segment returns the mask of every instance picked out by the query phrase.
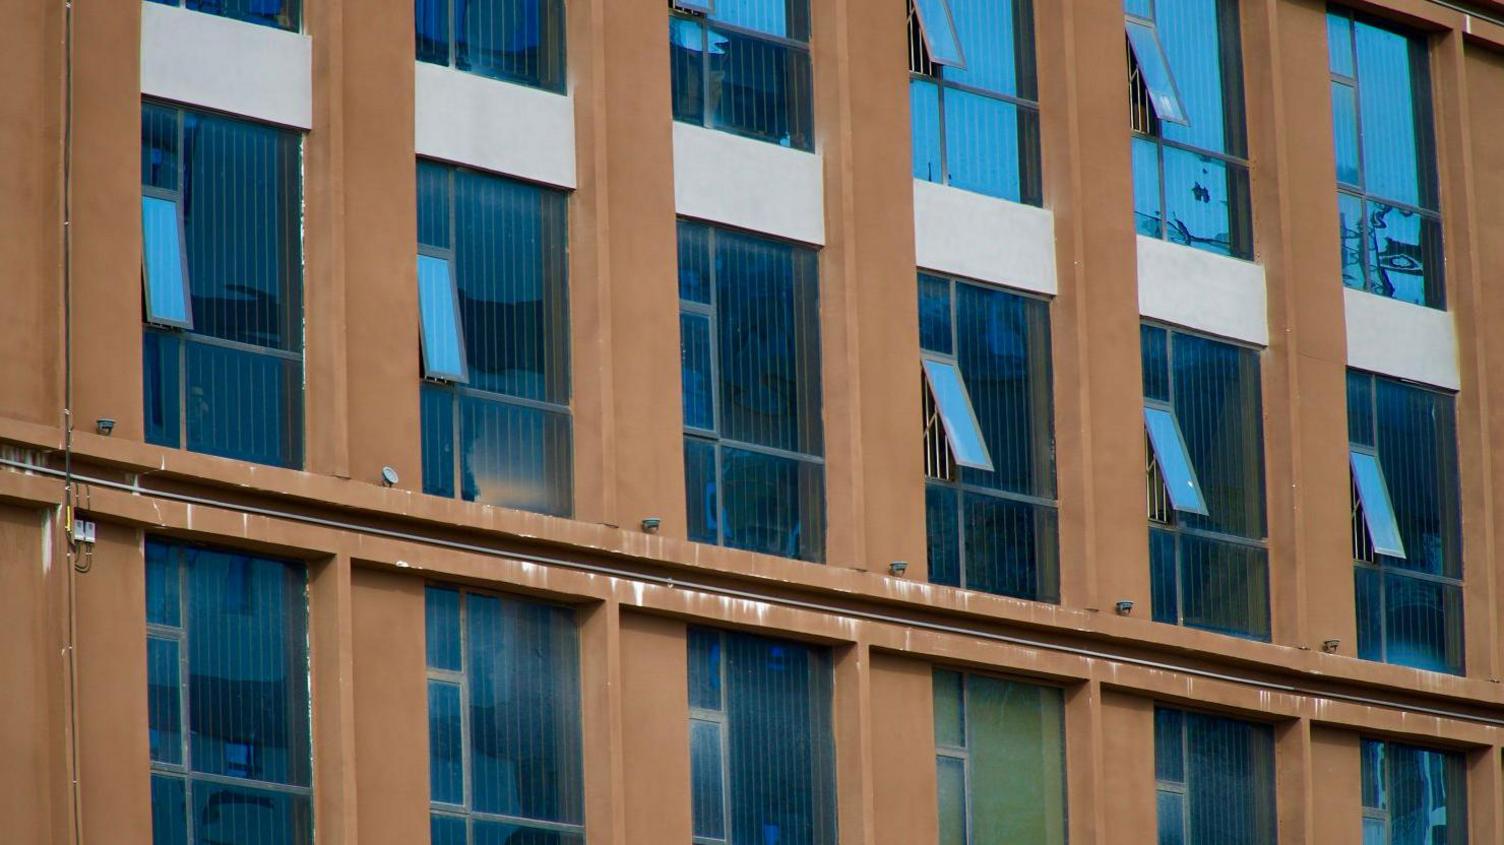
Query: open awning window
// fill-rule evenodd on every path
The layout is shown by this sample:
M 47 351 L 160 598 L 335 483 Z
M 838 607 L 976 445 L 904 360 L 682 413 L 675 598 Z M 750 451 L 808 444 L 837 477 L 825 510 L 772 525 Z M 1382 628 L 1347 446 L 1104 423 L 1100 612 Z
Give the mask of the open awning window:
M 948 0 L 913 0 L 913 7 L 919 20 L 919 29 L 923 36 L 930 60 L 935 63 L 960 68 L 965 68 L 964 52 Z
M 421 323 L 421 337 L 425 378 L 462 383 L 468 382 L 468 372 L 457 290 L 449 258 L 419 253 L 418 260 L 419 304 Z
M 1133 18 L 1126 18 L 1128 41 L 1138 65 L 1144 85 L 1156 114 L 1162 121 L 1185 125 L 1189 125 L 1189 120 L 1181 100 L 1170 65 L 1154 24 Z
M 1393 505 L 1381 464 L 1377 455 L 1359 448 L 1350 448 L 1350 461 L 1353 479 L 1373 549 L 1377 554 L 1400 558 L 1406 557 L 1404 546 Z
M 142 218 L 143 281 L 145 289 L 146 318 L 149 323 L 192 330 L 193 326 L 188 270 L 184 242 L 183 227 L 177 199 L 153 195 L 143 195 L 141 204 Z
M 949 360 L 926 357 L 923 361 L 925 378 L 935 402 L 955 463 L 960 466 L 991 472 L 994 467 L 969 395 L 956 363 Z
M 1146 406 L 1144 410 L 1146 429 L 1172 506 L 1174 510 L 1208 516 L 1205 499 L 1191 460 L 1182 432 L 1173 412 L 1166 408 Z
M 682 11 L 707 15 L 713 14 L 714 8 L 714 0 L 671 0 L 670 5 L 675 9 Z

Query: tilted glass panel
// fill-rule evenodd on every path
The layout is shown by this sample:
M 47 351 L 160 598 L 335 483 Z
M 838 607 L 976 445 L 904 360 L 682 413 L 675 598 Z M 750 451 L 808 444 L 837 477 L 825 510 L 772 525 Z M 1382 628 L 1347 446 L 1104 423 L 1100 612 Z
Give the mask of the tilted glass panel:
M 474 74 L 559 92 L 565 89 L 565 10 L 563 0 L 414 0 L 417 60 L 446 65 Z
M 674 8 L 682 10 L 699 12 L 703 14 L 709 14 L 714 11 L 714 0 L 671 0 L 671 4 Z
M 1365 523 L 1375 552 L 1394 557 L 1405 557 L 1405 550 L 1382 468 L 1376 455 L 1353 449 L 1350 452 L 1350 463 L 1355 484 L 1362 507 Z
M 979 835 L 985 833 L 986 841 L 1040 845 L 1063 845 L 1066 841 L 1066 790 L 1064 766 L 1063 697 L 1059 689 L 1006 681 L 981 675 L 969 675 L 966 682 L 967 748 L 970 774 L 969 783 L 970 828 Z
M 152 324 L 192 329 L 192 313 L 188 291 L 188 281 L 180 218 L 176 200 L 147 195 L 142 197 L 143 272 L 146 289 L 146 320 Z
M 449 259 L 419 253 L 417 258 L 419 290 L 419 304 L 425 377 L 461 383 L 467 381 L 467 370 L 459 312 L 458 295 L 452 278 Z
M 988 471 L 994 470 L 971 400 L 955 362 L 929 358 L 922 361 L 928 385 L 935 399 L 956 463 L 962 466 Z
M 1126 25 L 1129 43 L 1137 60 L 1154 109 L 1160 120 L 1175 123 L 1187 123 L 1188 119 L 1176 88 L 1169 63 L 1154 27 L 1134 20 L 1126 20 Z
M 1147 406 L 1144 410 L 1146 424 L 1158 463 L 1173 505 L 1179 511 L 1192 513 L 1207 514 L 1206 505 L 1179 427 L 1171 410 Z
M 913 0 L 913 6 L 921 21 L 921 28 L 930 59 L 939 64 L 965 67 L 964 46 L 958 36 L 948 0 Z
M 171 6 L 182 6 L 189 9 L 246 22 L 295 32 L 300 29 L 301 13 L 301 0 L 148 0 L 155 3 Z

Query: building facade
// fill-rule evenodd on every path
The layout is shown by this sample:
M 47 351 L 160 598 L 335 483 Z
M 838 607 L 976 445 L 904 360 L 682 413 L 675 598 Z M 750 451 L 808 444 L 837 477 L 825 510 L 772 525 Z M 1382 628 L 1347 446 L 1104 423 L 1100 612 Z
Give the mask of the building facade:
M 12 637 L 0 654 L 0 813 L 7 842 L 850 845 L 1041 843 L 1504 843 L 1504 588 L 1493 529 L 1504 525 L 1503 342 L 1487 328 L 1504 306 L 1504 4 L 1493 0 L 224 0 L 7 0 L 0 124 L 0 258 L 0 615 Z

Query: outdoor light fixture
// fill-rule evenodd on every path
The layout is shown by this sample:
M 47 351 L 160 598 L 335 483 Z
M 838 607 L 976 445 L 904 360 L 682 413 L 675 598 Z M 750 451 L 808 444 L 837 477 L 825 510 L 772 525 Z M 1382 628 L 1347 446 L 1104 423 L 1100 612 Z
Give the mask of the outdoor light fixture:
M 1340 639 L 1328 639 L 1323 641 L 1322 646 L 1322 651 L 1329 654 L 1336 653 L 1341 644 Z
M 1115 603 L 1115 611 L 1120 615 L 1127 615 L 1131 613 L 1135 603 L 1131 600 L 1120 600 Z
M 641 520 L 641 528 L 645 533 L 654 534 L 658 531 L 661 526 L 661 518 L 655 517 L 648 517 Z
M 96 420 L 96 430 L 102 435 L 109 436 L 114 430 L 116 422 L 113 418 L 102 417 Z
M 902 560 L 895 560 L 890 563 L 889 568 L 889 573 L 896 577 L 903 577 L 907 569 L 908 563 Z
M 381 479 L 383 486 L 391 487 L 399 483 L 400 479 L 396 470 L 390 466 L 383 466 L 381 470 Z

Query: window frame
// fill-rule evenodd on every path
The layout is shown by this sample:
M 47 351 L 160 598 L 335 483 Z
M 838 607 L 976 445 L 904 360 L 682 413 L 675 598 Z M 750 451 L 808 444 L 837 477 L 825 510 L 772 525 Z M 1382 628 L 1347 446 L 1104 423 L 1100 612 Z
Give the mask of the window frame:
M 1349 463 L 1358 504 L 1361 508 L 1369 542 L 1376 554 L 1402 558 L 1407 557 L 1383 466 L 1376 448 L 1349 444 Z M 1381 532 L 1375 529 L 1375 520 L 1385 522 L 1384 531 L 1391 535 L 1395 546 L 1379 539 Z M 1371 463 L 1372 474 L 1360 471 L 1359 463 Z
M 915 23 L 921 35 L 928 56 L 932 63 L 960 68 L 966 68 L 965 48 L 955 24 L 955 17 L 948 0 L 910 0 Z M 935 48 L 935 38 L 932 34 L 932 28 L 949 33 L 950 44 L 955 48 L 954 55 L 938 53 Z M 930 21 L 929 16 L 943 19 L 938 21 Z
M 995 468 L 968 390 L 961 373 L 959 363 L 952 357 L 926 351 L 921 354 L 922 375 L 932 398 L 955 465 L 993 473 Z M 945 373 L 953 389 L 944 390 L 936 385 L 936 373 Z M 974 441 L 965 445 L 960 441 Z

